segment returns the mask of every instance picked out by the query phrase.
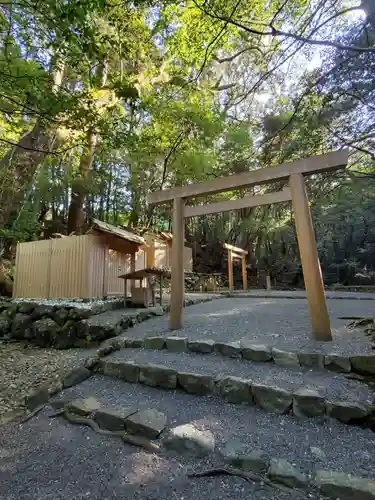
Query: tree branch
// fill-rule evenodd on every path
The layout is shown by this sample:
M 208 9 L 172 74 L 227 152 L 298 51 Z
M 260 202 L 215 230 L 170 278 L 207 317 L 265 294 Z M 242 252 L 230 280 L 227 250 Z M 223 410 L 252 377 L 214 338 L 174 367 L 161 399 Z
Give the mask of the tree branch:
M 211 12 L 198 4 L 196 0 L 193 0 L 194 4 L 203 12 L 210 17 L 214 19 L 219 19 L 227 24 L 231 24 L 247 32 L 260 36 L 267 36 L 289 38 L 312 45 L 327 46 L 336 48 L 340 50 L 349 51 L 360 52 L 375 53 L 375 48 L 366 48 L 362 47 L 345 45 L 340 43 L 327 40 L 319 40 L 310 38 L 311 35 L 307 36 L 308 37 L 284 31 L 277 29 L 271 25 L 270 27 L 271 31 L 262 31 L 249 27 L 234 19 Z M 332 20 L 339 15 L 348 11 L 342 11 L 329 19 Z M 317 27 L 312 32 L 312 34 L 316 32 L 321 27 Z M 362 8 L 358 6 L 349 10 L 352 10 Z M 326 21 L 322 24 L 322 25 L 326 24 Z

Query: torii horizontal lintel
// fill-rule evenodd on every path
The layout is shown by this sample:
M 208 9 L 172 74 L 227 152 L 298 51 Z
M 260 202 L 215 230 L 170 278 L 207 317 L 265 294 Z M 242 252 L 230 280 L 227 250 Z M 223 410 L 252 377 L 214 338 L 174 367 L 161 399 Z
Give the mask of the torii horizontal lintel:
M 282 191 L 267 193 L 262 195 L 248 196 L 234 200 L 230 200 L 211 204 L 192 206 L 185 206 L 184 216 L 185 218 L 225 212 L 258 206 L 289 201 L 291 200 L 291 192 L 289 187 L 285 187 Z
M 153 205 L 170 202 L 176 198 L 181 198 L 186 199 L 194 197 L 228 191 L 234 189 L 270 183 L 276 181 L 286 179 L 293 174 L 298 174 L 309 175 L 343 168 L 347 165 L 348 159 L 348 149 L 344 149 L 321 155 L 317 155 L 289 163 L 280 164 L 276 166 L 268 167 L 207 181 L 200 183 L 187 185 L 166 190 L 158 191 L 151 193 L 148 197 L 148 202 Z

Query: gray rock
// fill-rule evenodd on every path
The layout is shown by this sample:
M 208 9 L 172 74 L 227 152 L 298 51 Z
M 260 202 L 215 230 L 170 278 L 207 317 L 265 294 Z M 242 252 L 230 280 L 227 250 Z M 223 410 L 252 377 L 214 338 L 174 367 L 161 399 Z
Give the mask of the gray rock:
M 324 364 L 325 368 L 335 372 L 350 372 L 351 370 L 351 363 L 349 358 L 347 357 L 341 356 L 334 354 L 324 355 Z
M 167 421 L 165 414 L 160 412 L 153 409 L 145 409 L 147 410 L 142 410 L 126 418 L 125 423 L 126 430 L 131 433 L 134 434 L 142 435 L 151 439 L 157 438 L 164 429 L 166 425 Z
M 180 372 L 177 375 L 178 384 L 187 392 L 193 394 L 200 395 L 204 395 L 211 394 L 214 390 L 214 379 L 210 376 L 208 376 L 199 374 Z
M 175 389 L 177 384 L 177 372 L 174 370 L 161 365 L 151 364 L 140 366 L 139 381 L 145 385 L 152 387 L 161 387 L 167 389 Z
M 269 467 L 269 460 L 267 454 L 259 450 L 248 450 L 248 446 L 240 442 L 234 440 L 230 440 L 225 445 L 221 451 L 221 454 L 225 461 L 229 463 L 234 467 L 247 471 L 251 471 L 260 474 L 265 474 Z
M 321 470 L 315 472 L 314 483 L 322 492 L 324 494 L 334 499 L 347 500 L 375 500 L 375 481 L 350 475 L 340 472 Z
M 293 411 L 294 415 L 299 416 L 305 416 L 309 417 L 320 416 L 324 415 L 326 410 L 324 397 L 320 395 L 317 391 L 307 388 L 301 388 L 294 392 L 293 397 Z
M 169 351 L 176 352 L 186 352 L 187 350 L 187 337 L 175 337 L 171 336 L 166 338 L 166 347 Z
M 136 318 L 139 323 L 144 321 L 152 317 L 152 315 L 149 311 L 145 310 L 146 311 L 142 311 L 138 312 Z
M 82 416 L 88 416 L 93 414 L 100 409 L 100 403 L 93 397 L 86 397 L 88 398 L 74 400 L 66 404 L 66 409 L 70 412 Z
M 48 385 L 44 385 L 37 388 L 28 394 L 25 398 L 25 406 L 31 411 L 38 407 L 39 406 L 45 403 L 47 403 L 50 397 L 49 389 Z
M 104 409 L 99 409 L 95 412 L 94 419 L 98 424 L 100 428 L 112 431 L 125 430 L 125 419 L 130 416 L 137 412 L 137 408 L 123 408 L 119 409 L 103 408 Z
M 229 402 L 234 403 L 243 403 L 252 404 L 253 400 L 251 392 L 251 382 L 250 380 L 237 377 L 233 376 L 227 376 L 225 377 L 218 377 L 215 381 L 215 386 L 214 390 L 215 394 L 225 399 Z
M 66 388 L 71 387 L 78 384 L 82 382 L 91 376 L 91 371 L 83 366 L 78 368 L 73 369 L 70 373 L 63 378 L 63 387 Z
M 311 446 L 313 447 L 310 447 L 311 454 L 315 457 L 320 459 L 324 459 L 326 458 L 326 454 L 321 448 L 315 447 Z
M 163 440 L 163 444 L 166 448 L 177 452 L 184 455 L 199 457 L 203 457 L 214 452 L 215 446 L 215 438 L 211 431 L 207 430 L 202 431 L 198 429 L 192 424 L 186 424 L 170 429 L 170 430 Z
M 188 344 L 188 349 L 193 352 L 201 353 L 206 354 L 212 353 L 214 350 L 214 344 L 215 344 L 213 340 L 198 340 L 194 341 L 189 341 Z
M 53 319 L 61 326 L 63 326 L 67 320 L 69 315 L 69 311 L 65 308 L 60 308 L 53 312 Z
M 251 340 L 246 338 L 240 340 L 240 344 L 242 355 L 245 359 L 254 361 L 263 362 L 270 361 L 272 358 L 271 350 L 268 346 L 264 345 L 257 344 L 253 344 Z
M 277 349 L 272 349 L 272 356 L 275 364 L 279 366 L 290 367 L 299 367 L 299 361 L 297 353 L 290 352 Z
M 375 374 L 375 356 L 373 355 L 369 355 L 367 356 L 357 356 L 351 357 L 351 362 L 353 370 L 354 370 L 360 373 L 367 374 Z
M 315 353 L 298 353 L 298 359 L 301 366 L 310 366 L 308 367 L 316 366 L 320 368 L 324 368 L 324 356 L 323 354 Z
M 139 381 L 139 377 L 140 369 L 139 365 L 131 361 L 123 361 L 110 360 L 102 362 L 102 368 L 104 375 L 120 379 L 128 382 L 135 383 Z
M 163 316 L 164 314 L 163 308 L 159 305 L 153 308 L 153 314 L 156 316 Z
M 24 338 L 24 334 L 25 332 L 31 324 L 32 320 L 31 316 L 30 316 L 26 314 L 17 313 L 14 317 L 12 321 L 11 331 L 12 335 L 12 337 L 16 339 L 20 339 Z
M 97 356 L 93 356 L 87 358 L 84 363 L 85 368 L 90 369 L 88 370 L 94 371 L 98 369 L 100 365 L 100 358 Z
M 236 358 L 240 358 L 242 354 L 241 353 L 240 343 L 238 342 L 216 342 L 214 348 L 215 351 L 224 356 Z
M 101 347 L 97 350 L 97 355 L 101 358 L 106 356 L 116 351 L 116 346 L 111 343 L 109 343 Z
M 68 318 L 69 318 L 76 321 L 90 318 L 92 316 L 92 312 L 90 308 L 85 309 L 86 308 L 84 308 L 79 307 L 70 309 L 68 314 Z
M 126 338 L 126 348 L 139 348 L 143 347 L 143 339 Z
M 107 376 L 115 378 L 119 378 L 120 368 L 122 364 L 122 362 L 117 360 L 102 360 L 101 358 L 100 363 L 100 372 Z
M 143 347 L 146 349 L 151 349 L 160 350 L 164 348 L 165 346 L 165 338 L 161 336 L 156 336 L 154 337 L 150 337 L 144 338 Z
M 10 321 L 9 319 L 5 317 L 1 317 L 0 320 L 0 337 L 2 337 L 8 333 L 10 328 Z
M 307 477 L 298 470 L 291 464 L 287 460 L 281 459 L 272 459 L 271 461 L 270 468 L 268 474 L 271 480 L 278 483 L 282 484 L 291 488 L 303 488 L 307 486 L 308 482 Z
M 265 385 L 266 384 L 255 383 L 257 384 L 252 384 L 251 391 L 256 405 L 262 408 L 266 411 L 279 414 L 283 414 L 288 412 L 292 405 L 292 394 L 283 389 L 277 387 Z
M 38 305 L 34 302 L 21 302 L 18 307 L 18 311 L 21 313 L 31 315 L 34 310 L 37 306 Z
M 66 349 L 74 346 L 75 341 L 77 337 L 76 323 L 72 320 L 68 320 L 60 330 L 56 338 L 56 343 L 55 345 L 57 349 Z
M 34 322 L 32 326 L 33 338 L 35 338 L 35 342 L 38 346 L 43 347 L 49 346 L 56 343 L 58 338 L 58 334 L 60 330 L 59 325 L 53 320 L 47 317 L 45 317 Z
M 354 421 L 361 420 L 365 419 L 368 415 L 370 408 L 367 408 L 358 402 L 340 401 L 330 401 L 326 403 L 326 409 L 327 415 L 340 421 L 345 423 L 349 423 L 354 420 Z
M 32 313 L 32 319 L 35 320 L 36 320 L 49 315 L 53 316 L 53 308 L 49 306 L 45 305 L 38 305 L 34 310 Z

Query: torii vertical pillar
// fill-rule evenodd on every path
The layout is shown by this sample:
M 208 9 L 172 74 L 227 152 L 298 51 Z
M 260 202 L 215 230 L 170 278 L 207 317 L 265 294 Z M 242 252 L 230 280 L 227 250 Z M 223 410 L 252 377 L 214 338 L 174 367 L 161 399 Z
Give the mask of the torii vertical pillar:
M 290 175 L 289 182 L 291 190 L 297 237 L 305 285 L 312 324 L 312 333 L 315 340 L 322 341 L 331 341 L 332 337 L 330 323 L 327 306 L 325 298 L 324 287 L 318 255 L 312 221 L 303 175 L 300 173 Z
M 184 263 L 183 259 L 184 253 L 184 200 L 181 198 L 175 198 L 173 201 L 173 213 L 172 224 L 173 238 L 172 245 L 171 268 L 171 287 L 170 310 L 169 329 L 174 330 L 182 328 L 183 324 L 184 300 Z
M 228 277 L 229 287 L 229 291 L 233 291 L 233 254 L 231 249 L 228 249 Z

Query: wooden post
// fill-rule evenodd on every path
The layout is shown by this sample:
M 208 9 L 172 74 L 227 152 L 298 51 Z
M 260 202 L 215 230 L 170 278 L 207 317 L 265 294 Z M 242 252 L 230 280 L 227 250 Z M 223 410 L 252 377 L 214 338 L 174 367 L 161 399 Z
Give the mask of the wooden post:
M 171 266 L 171 287 L 170 310 L 169 328 L 173 330 L 182 328 L 183 324 L 184 296 L 184 264 L 183 260 L 184 252 L 184 200 L 181 198 L 175 198 L 173 202 L 173 209 L 172 228 L 173 234 Z
M 228 272 L 229 290 L 232 291 L 233 291 L 233 259 L 232 250 L 230 249 L 228 249 Z
M 135 252 L 134 252 L 130 254 L 130 272 L 135 272 L 136 268 L 136 257 Z M 135 280 L 131 280 L 131 293 L 135 285 Z
M 244 255 L 243 254 L 241 259 L 242 261 L 242 273 L 243 289 L 246 290 L 247 290 L 247 277 L 246 260 L 246 256 Z
M 314 233 L 309 205 L 303 177 L 300 173 L 290 175 L 289 179 L 292 195 L 292 200 L 298 243 L 304 278 L 312 325 L 312 333 L 315 340 L 324 341 L 331 341 L 332 337 L 329 318 L 325 296 L 323 282 Z
M 105 298 L 108 294 L 108 288 L 109 268 L 109 246 L 107 242 L 104 246 L 104 253 L 103 272 L 102 297 Z
M 271 283 L 271 279 L 270 275 L 267 275 L 266 278 L 266 287 L 267 291 L 270 291 L 272 287 Z

